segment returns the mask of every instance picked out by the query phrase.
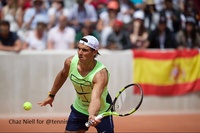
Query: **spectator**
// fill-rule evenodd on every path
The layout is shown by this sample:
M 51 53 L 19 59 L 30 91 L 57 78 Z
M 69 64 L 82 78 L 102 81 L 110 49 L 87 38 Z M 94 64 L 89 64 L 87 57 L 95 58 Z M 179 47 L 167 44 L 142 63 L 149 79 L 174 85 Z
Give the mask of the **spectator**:
M 16 13 L 17 15 L 17 19 L 16 17 L 19 27 L 20 28 L 21 28 L 23 24 L 23 20 L 24 14 L 26 9 L 31 8 L 27 5 L 28 3 L 27 2 L 29 1 L 25 0 L 18 0 L 17 3 L 17 9 Z
M 0 23 L 0 50 L 5 51 L 10 51 L 19 52 L 21 49 L 21 42 L 18 37 L 16 33 L 10 31 L 10 23 L 8 21 L 2 20 Z
M 199 20 L 199 13 L 196 7 L 197 5 L 196 6 L 194 0 L 188 0 L 186 1 L 185 2 L 185 11 L 184 12 L 185 16 L 191 16 L 195 18 L 195 21 Z
M 184 26 L 186 19 L 186 17 L 190 16 L 194 18 L 196 23 L 194 24 L 196 25 L 195 28 L 199 28 L 196 26 L 198 26 L 198 22 L 200 19 L 200 15 L 198 10 L 197 9 L 193 0 L 187 0 L 186 2 L 185 0 L 185 4 L 184 9 L 181 14 L 182 26 L 182 28 L 185 28 L 185 24 Z
M 99 14 L 106 10 L 106 6 L 108 2 L 108 0 L 86 0 L 87 3 L 93 5 L 95 9 L 97 11 L 97 15 L 99 18 Z
M 32 7 L 32 1 L 34 0 L 24 0 L 23 10 L 27 10 L 27 9 Z
M 53 0 L 52 6 L 48 9 L 49 22 L 48 29 L 52 28 L 53 27 L 58 24 L 58 19 L 60 15 L 64 15 L 68 17 L 69 15 L 69 10 L 65 8 L 64 1 L 62 0 Z
M 74 47 L 75 37 L 76 33 L 74 29 L 68 26 L 68 24 L 67 17 L 63 15 L 62 14 L 59 18 L 59 20 L 58 25 L 50 29 L 48 34 L 47 47 L 49 49 L 59 50 L 68 49 L 73 49 Z
M 180 12 L 173 7 L 173 5 L 172 0 L 165 0 L 165 7 L 160 13 L 161 16 L 166 16 L 167 20 L 166 22 L 167 26 L 173 33 L 177 33 L 181 28 L 181 20 L 180 16 L 181 18 Z
M 64 0 L 65 6 L 65 8 L 70 8 L 74 6 L 75 3 L 76 5 L 77 1 L 78 0 Z
M 21 24 L 19 19 L 18 19 L 19 17 L 17 13 L 18 13 L 17 10 L 18 9 L 16 1 L 12 0 L 6 0 L 7 4 L 3 7 L 1 17 L 2 19 L 8 21 L 10 24 L 10 31 L 15 32 L 20 28 Z
M 127 31 L 122 28 L 124 28 L 123 26 L 123 22 L 119 20 L 115 20 L 113 26 L 112 34 L 111 32 L 107 39 L 107 43 L 106 48 L 112 50 L 118 50 L 127 49 L 130 45 L 129 35 Z
M 120 18 L 123 23 L 124 23 L 124 28 L 125 26 L 126 30 L 129 30 L 132 24 L 132 14 L 133 14 L 135 10 L 134 8 L 134 4 L 129 0 L 119 0 L 120 6 L 120 11 L 119 13 L 121 18 Z
M 23 49 L 41 50 L 42 50 L 46 49 L 47 37 L 46 31 L 46 27 L 47 27 L 45 23 L 41 22 L 38 22 L 37 25 L 36 29 L 32 30 L 27 33 L 25 43 L 24 41 Z
M 18 17 L 14 18 L 17 20 L 19 27 L 18 31 L 17 29 L 17 34 L 22 42 L 23 41 L 25 40 L 25 28 L 23 27 L 24 19 L 23 21 L 24 15 L 26 10 L 31 7 L 30 2 L 30 0 L 18 0 L 17 3 L 17 7 L 16 16 Z
M 100 37 L 101 47 L 105 47 L 106 45 L 106 41 L 108 36 L 112 31 L 112 27 L 113 23 L 116 19 L 121 20 L 120 17 L 121 19 L 119 12 L 119 3 L 117 1 L 113 0 L 112 0 L 108 3 L 107 7 L 107 11 L 102 12 L 99 17 L 100 17 L 97 23 L 97 27 L 96 28 L 100 35 Z
M 164 7 L 164 1 L 166 0 L 154 0 L 155 4 L 155 7 L 157 11 L 158 12 L 162 11 Z M 147 1 L 149 0 L 145 0 Z
M 148 32 L 144 26 L 144 12 L 141 10 L 137 10 L 139 11 L 135 11 L 133 15 L 134 20 L 133 21 L 133 26 L 132 30 L 133 28 L 132 32 L 129 37 L 131 42 L 131 47 L 129 48 L 138 49 L 144 49 L 148 47 L 145 42 L 147 41 L 149 33 L 148 35 Z
M 86 21 L 89 21 L 93 23 L 91 24 L 96 24 L 98 17 L 97 19 L 97 14 L 95 8 L 91 5 L 87 3 L 85 3 L 85 0 L 77 0 L 77 3 L 79 4 L 76 4 L 72 7 L 70 20 L 73 27 L 75 28 L 76 32 L 80 31 L 80 30 Z
M 29 30 L 37 28 L 36 27 L 38 22 L 43 22 L 48 23 L 48 19 L 49 21 L 46 9 L 45 10 L 43 0 L 33 0 L 33 6 L 32 8 L 28 8 L 25 12 L 24 19 L 24 24 L 25 28 Z
M 183 9 L 184 5 L 184 2 L 187 0 L 172 0 L 173 7 L 177 10 L 181 11 Z
M 200 48 L 200 36 L 197 32 L 195 28 L 195 19 L 191 16 L 189 17 L 187 17 L 186 20 L 186 27 L 182 30 L 181 30 L 177 33 L 176 37 L 178 44 L 178 48 Z
M 144 22 L 145 28 L 146 28 L 150 31 L 154 30 L 158 24 L 159 18 L 159 13 L 157 12 L 154 0 L 146 0 L 145 16 Z
M 86 21 L 84 24 L 84 25 L 80 32 L 77 33 L 75 38 L 75 42 L 76 46 L 77 46 L 79 42 L 84 36 L 91 35 L 97 38 L 98 40 L 99 36 L 98 34 L 92 25 L 93 24 L 89 21 Z
M 160 16 L 159 23 L 156 29 L 151 32 L 150 33 L 148 40 L 144 43 L 146 43 L 145 46 L 146 44 L 149 48 L 164 49 L 171 49 L 169 48 L 173 49 L 177 47 L 177 43 L 175 38 L 173 32 L 171 32 L 169 28 L 166 25 L 166 21 L 167 21 L 165 16 Z

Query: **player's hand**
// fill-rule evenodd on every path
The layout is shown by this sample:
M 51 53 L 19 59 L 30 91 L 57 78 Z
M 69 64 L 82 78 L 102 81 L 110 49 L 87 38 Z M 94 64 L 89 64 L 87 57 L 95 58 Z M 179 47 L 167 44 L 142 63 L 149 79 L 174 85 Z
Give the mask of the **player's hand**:
M 89 116 L 89 119 L 88 119 L 91 123 L 90 127 L 91 126 L 95 126 L 94 127 L 98 125 L 101 121 L 102 120 L 96 120 L 95 117 L 97 116 Z
M 53 104 L 54 98 L 47 96 L 49 97 L 45 98 L 47 99 L 42 102 L 37 103 L 41 106 L 46 106 L 48 104 L 52 107 L 53 107 L 52 102 Z

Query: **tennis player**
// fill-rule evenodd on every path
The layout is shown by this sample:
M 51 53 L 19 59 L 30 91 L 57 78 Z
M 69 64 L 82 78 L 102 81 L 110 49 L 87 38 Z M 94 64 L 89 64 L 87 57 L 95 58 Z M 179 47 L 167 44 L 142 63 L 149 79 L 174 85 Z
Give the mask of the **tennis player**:
M 78 54 L 71 57 L 67 58 L 64 64 L 64 67 L 57 75 L 52 88 L 47 98 L 43 102 L 37 103 L 41 106 L 45 106 L 49 103 L 52 108 L 52 104 L 55 96 L 68 77 L 71 81 L 75 89 L 77 96 L 74 102 L 71 107 L 71 113 L 70 113 L 66 127 L 66 132 L 73 132 L 84 133 L 89 129 L 84 125 L 88 120 L 92 120 L 92 125 L 96 128 L 99 133 L 102 132 L 113 133 L 114 131 L 113 119 L 112 116 L 104 117 L 101 121 L 94 118 L 99 114 L 105 112 L 109 107 L 112 101 L 107 89 L 107 85 L 109 80 L 109 72 L 102 63 L 96 60 L 97 55 L 98 57 L 99 41 L 94 37 L 89 35 L 84 37 L 79 41 L 78 48 Z

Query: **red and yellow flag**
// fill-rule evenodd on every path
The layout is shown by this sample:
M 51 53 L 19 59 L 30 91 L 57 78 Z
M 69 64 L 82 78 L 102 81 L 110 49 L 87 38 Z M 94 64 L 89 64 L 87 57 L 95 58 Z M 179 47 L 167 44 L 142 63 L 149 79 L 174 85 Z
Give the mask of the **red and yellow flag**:
M 200 54 L 198 50 L 181 50 L 163 51 L 157 50 L 159 51 L 141 50 L 133 50 L 134 61 L 134 83 L 137 83 L 141 85 L 144 91 L 145 96 L 146 95 L 178 95 L 185 94 L 189 92 L 193 92 L 199 90 L 200 90 Z

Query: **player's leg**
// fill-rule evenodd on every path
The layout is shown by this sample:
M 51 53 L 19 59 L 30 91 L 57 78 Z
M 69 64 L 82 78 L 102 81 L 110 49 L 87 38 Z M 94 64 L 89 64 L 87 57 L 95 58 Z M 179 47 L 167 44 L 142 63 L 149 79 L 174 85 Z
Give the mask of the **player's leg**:
M 101 121 L 102 122 L 98 124 L 95 128 L 97 129 L 98 133 L 104 133 L 102 132 L 107 133 L 114 133 L 114 127 L 113 120 L 113 116 L 106 116 L 108 117 L 104 117 Z M 111 94 L 108 94 L 106 100 L 106 102 L 111 104 L 112 103 L 112 99 L 110 95 Z
M 89 128 L 85 126 L 85 124 L 88 120 L 88 116 L 81 113 L 77 111 L 72 107 L 74 106 L 71 106 L 71 112 L 68 119 L 66 127 L 66 129 L 65 129 L 67 133 L 85 133 L 88 129 Z
M 114 133 L 114 129 L 113 118 L 112 116 L 106 116 L 108 117 L 104 117 L 101 121 L 102 122 L 98 124 L 95 128 L 97 129 L 98 133 Z

